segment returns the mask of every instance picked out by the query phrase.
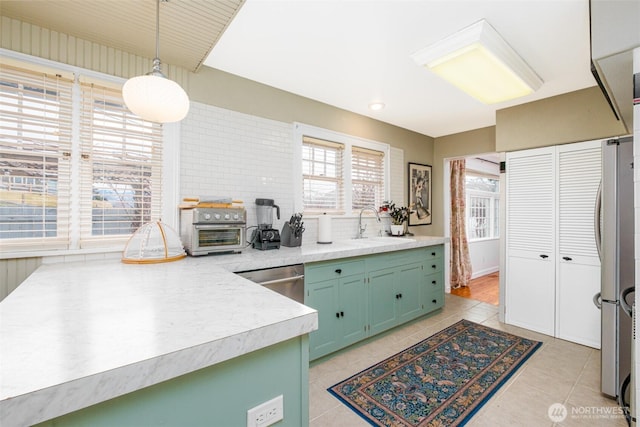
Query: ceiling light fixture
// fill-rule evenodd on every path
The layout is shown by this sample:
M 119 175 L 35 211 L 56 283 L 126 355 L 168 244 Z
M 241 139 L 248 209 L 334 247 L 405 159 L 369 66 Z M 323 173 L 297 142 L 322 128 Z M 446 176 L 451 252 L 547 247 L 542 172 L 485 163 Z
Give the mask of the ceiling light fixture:
M 371 110 L 376 111 L 377 111 L 381 110 L 385 108 L 385 104 L 381 102 L 376 102 L 369 104 L 368 108 Z
M 125 82 L 122 91 L 124 101 L 127 107 L 135 114 L 146 120 L 161 123 L 177 122 L 183 119 L 189 111 L 189 98 L 180 85 L 166 77 L 161 71 L 161 63 L 159 57 L 159 18 L 160 0 L 157 0 L 156 11 L 156 51 L 152 71 L 142 76 L 133 77 Z M 161 0 L 164 2 L 169 0 Z
M 415 62 L 429 69 L 468 94 L 487 104 L 492 104 L 528 95 L 539 89 L 543 82 L 521 57 L 513 50 L 486 20 L 482 20 L 444 39 L 418 51 L 411 55 Z

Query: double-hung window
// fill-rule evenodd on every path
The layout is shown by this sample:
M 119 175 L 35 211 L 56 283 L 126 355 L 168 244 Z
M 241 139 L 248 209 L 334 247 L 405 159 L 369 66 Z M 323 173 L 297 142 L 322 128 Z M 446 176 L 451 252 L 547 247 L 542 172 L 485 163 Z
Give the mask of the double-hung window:
M 302 166 L 302 203 L 306 214 L 332 213 L 337 214 L 349 214 L 359 212 L 362 208 L 369 207 L 377 208 L 382 205 L 388 193 L 388 168 L 389 148 L 387 144 L 378 143 L 306 126 L 302 131 L 307 131 L 315 136 L 302 134 L 301 162 Z
M 465 182 L 467 222 L 467 232 L 469 241 L 497 238 L 499 237 L 499 178 L 468 172 L 465 178 Z
M 119 85 L 86 76 L 79 69 L 47 69 L 37 65 L 0 61 L 0 196 L 0 247 L 3 252 L 30 251 L 45 249 L 75 249 L 121 245 L 142 223 L 159 218 L 161 205 L 162 125 L 143 121 L 124 107 Z
M 337 213 L 344 211 L 344 187 L 343 168 L 344 146 L 345 145 L 306 136 L 303 138 L 302 155 L 303 187 L 303 203 L 306 211 L 330 212 Z

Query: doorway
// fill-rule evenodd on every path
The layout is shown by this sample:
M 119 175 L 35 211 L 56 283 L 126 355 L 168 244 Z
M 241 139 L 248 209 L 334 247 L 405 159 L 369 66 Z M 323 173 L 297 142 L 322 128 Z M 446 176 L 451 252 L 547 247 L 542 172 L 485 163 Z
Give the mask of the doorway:
M 496 152 L 464 157 L 465 163 L 465 187 L 466 229 L 472 272 L 471 280 L 466 288 L 451 289 L 452 294 L 488 303 L 494 305 L 499 305 L 500 295 L 500 190 L 500 156 Z M 451 159 L 445 159 L 445 168 L 447 172 L 445 178 L 445 231 L 449 234 L 451 213 L 449 180 Z

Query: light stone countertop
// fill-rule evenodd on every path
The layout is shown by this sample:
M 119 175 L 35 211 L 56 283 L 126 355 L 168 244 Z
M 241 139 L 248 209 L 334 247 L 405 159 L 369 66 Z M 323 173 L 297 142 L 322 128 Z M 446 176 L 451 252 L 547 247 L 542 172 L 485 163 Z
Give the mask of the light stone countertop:
M 29 425 L 59 416 L 305 334 L 317 329 L 317 311 L 237 276 L 233 272 L 320 261 L 442 244 L 446 240 L 441 237 L 416 237 L 412 239 L 383 237 L 336 242 L 328 245 L 318 244 L 264 251 L 245 249 L 242 254 L 210 255 L 161 264 L 124 264 L 118 261 L 55 264 L 43 265 L 0 304 L 0 423 L 3 427 Z

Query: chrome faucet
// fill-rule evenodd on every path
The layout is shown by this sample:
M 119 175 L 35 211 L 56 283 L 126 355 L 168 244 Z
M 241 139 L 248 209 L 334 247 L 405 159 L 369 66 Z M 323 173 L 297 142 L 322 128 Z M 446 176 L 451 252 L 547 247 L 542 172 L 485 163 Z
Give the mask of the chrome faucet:
M 362 208 L 359 214 L 358 231 L 355 239 L 359 239 L 363 238 L 363 233 L 364 233 L 366 229 L 366 225 L 365 223 L 363 228 L 362 219 L 362 213 L 366 210 L 370 210 L 374 212 L 376 216 L 377 222 L 381 222 L 381 220 L 378 212 L 375 208 L 371 207 L 364 207 L 366 208 Z

